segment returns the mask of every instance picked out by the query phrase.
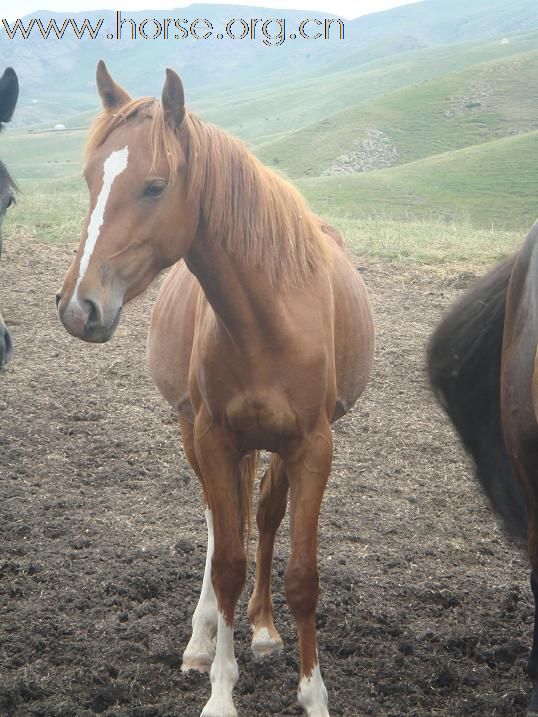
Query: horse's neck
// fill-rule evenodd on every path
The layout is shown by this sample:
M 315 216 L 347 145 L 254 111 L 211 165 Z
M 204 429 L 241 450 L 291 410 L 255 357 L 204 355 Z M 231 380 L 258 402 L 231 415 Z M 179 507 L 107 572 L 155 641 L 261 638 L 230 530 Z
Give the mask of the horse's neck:
M 247 269 L 240 265 L 238 259 L 225 250 L 217 241 L 200 232 L 184 259 L 191 272 L 196 276 L 217 318 L 233 338 L 234 342 L 245 349 L 254 342 L 273 340 L 283 330 L 281 296 L 276 288 L 270 285 L 262 270 L 253 268 Z

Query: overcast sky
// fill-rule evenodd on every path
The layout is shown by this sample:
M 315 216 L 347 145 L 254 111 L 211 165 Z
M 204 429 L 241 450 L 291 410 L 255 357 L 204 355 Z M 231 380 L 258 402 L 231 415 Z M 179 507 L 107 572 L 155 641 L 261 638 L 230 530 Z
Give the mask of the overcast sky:
M 151 9 L 152 17 L 157 16 L 160 9 L 182 8 L 194 3 L 180 0 L 16 0 L 5 0 L 1 3 L 0 12 L 0 17 L 10 20 L 37 12 L 47 10 L 59 12 L 73 13 L 88 10 L 95 11 L 103 8 L 122 11 Z M 209 0 L 208 4 L 239 4 L 262 7 L 303 10 L 313 10 L 319 13 L 324 12 L 340 15 L 345 18 L 351 19 L 366 14 L 401 5 L 409 4 L 412 0 L 256 0 L 240 2 L 232 0 Z

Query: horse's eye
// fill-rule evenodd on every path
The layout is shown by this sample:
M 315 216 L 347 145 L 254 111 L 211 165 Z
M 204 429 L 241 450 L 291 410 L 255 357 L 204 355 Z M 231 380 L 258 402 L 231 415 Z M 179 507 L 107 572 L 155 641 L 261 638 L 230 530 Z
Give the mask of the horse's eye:
M 159 197 L 164 191 L 166 187 L 166 182 L 161 180 L 159 181 L 152 181 L 148 183 L 145 187 L 144 192 L 144 196 L 154 198 Z

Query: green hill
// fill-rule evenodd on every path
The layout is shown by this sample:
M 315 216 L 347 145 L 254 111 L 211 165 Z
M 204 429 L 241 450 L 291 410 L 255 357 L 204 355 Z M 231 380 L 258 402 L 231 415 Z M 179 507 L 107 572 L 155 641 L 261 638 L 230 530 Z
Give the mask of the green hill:
M 325 216 L 357 217 L 374 216 L 403 220 L 440 218 L 444 221 L 469 223 L 478 227 L 525 231 L 532 225 L 538 214 L 538 173 L 536 167 L 538 152 L 538 131 L 528 133 L 438 155 L 393 168 L 342 177 L 323 177 L 298 181 L 298 185 L 318 212 Z
M 332 168 L 337 158 L 355 149 L 358 155 L 368 153 L 367 140 L 372 131 L 382 132 L 393 149 L 390 164 L 401 164 L 442 152 L 457 149 L 538 128 L 538 50 L 474 65 L 462 72 L 448 74 L 433 80 L 402 89 L 327 117 L 300 130 L 288 133 L 274 140 L 257 146 L 258 155 L 267 163 L 276 165 L 290 177 L 316 176 Z M 376 164 L 373 157 L 373 169 L 387 164 Z M 535 44 L 538 33 L 532 36 Z

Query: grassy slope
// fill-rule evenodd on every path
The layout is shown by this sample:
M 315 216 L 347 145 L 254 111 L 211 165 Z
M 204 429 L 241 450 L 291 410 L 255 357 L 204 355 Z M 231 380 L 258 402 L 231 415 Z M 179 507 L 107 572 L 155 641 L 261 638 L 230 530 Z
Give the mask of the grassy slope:
M 69 132 L 57 132 L 30 133 L 12 132 L 8 129 L 2 136 L 2 159 L 23 189 L 26 182 L 41 182 L 45 184 L 55 180 L 69 181 L 81 179 L 82 171 L 81 155 L 84 139 L 86 134 L 85 130 Z
M 538 176 L 536 166 L 536 157 L 538 153 L 538 131 L 529 133 L 431 157 L 394 168 L 343 177 L 329 177 L 301 180 L 299 186 L 317 210 L 325 215 L 356 217 L 375 215 L 400 220 L 407 220 L 418 217 L 434 217 L 449 221 L 470 222 L 479 227 L 524 231 L 534 222 L 538 213 Z

